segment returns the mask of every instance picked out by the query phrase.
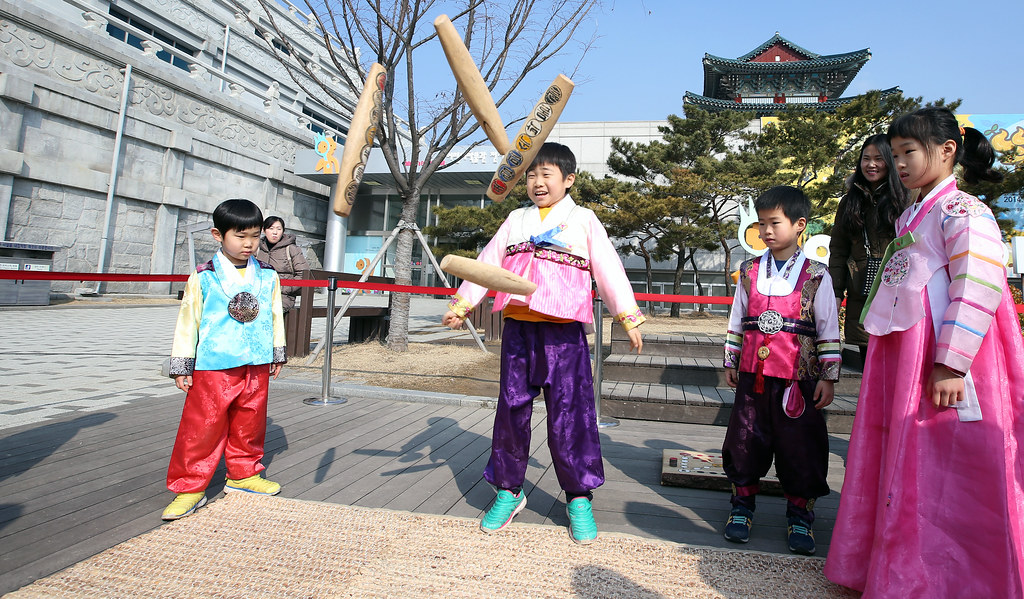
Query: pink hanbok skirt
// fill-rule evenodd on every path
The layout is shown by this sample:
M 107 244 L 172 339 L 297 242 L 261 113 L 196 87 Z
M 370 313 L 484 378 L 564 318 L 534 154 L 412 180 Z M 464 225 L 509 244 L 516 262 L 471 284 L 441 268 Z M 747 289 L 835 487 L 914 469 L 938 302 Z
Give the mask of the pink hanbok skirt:
M 1017 598 L 1024 596 L 1024 551 L 1021 534 L 1024 500 L 1024 346 L 1011 297 L 1004 286 L 1003 299 L 971 368 L 982 412 L 982 421 L 960 422 L 955 408 L 935 408 L 924 392 L 931 373 L 936 344 L 930 313 L 910 330 L 871 338 L 849 449 L 840 506 L 824 572 L 831 581 L 864 592 L 864 597 Z

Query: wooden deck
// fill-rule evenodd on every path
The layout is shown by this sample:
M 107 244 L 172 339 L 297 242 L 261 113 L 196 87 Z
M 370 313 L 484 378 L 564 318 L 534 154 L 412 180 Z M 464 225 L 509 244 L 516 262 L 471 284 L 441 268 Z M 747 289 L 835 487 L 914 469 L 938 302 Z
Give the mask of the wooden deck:
M 161 525 L 160 513 L 173 496 L 164 488 L 166 468 L 184 396 L 177 392 L 116 407 L 5 430 L 0 434 L 0 595 Z M 352 397 L 342 406 L 308 406 L 300 400 L 315 393 L 272 391 L 266 444 L 268 477 L 283 484 L 282 496 L 298 499 L 478 518 L 495 495 L 480 476 L 488 456 L 493 412 L 487 409 Z M 660 486 L 662 449 L 675 448 L 711 451 L 720 449 L 725 429 L 718 426 L 623 420 L 620 427 L 601 429 L 607 481 L 595 494 L 595 513 L 599 529 L 697 545 L 737 548 L 723 540 L 720 531 L 729 510 L 727 493 Z M 531 457 L 527 478 L 528 506 L 516 521 L 565 525 L 564 503 L 546 447 L 546 428 L 542 409 L 535 415 Z M 749 550 L 786 553 L 784 499 L 762 496 Z M 833 435 L 830 477 L 833 493 L 817 503 L 819 555 L 825 555 L 837 507 L 848 437 Z M 206 494 L 213 500 L 220 496 L 225 474 L 221 468 Z

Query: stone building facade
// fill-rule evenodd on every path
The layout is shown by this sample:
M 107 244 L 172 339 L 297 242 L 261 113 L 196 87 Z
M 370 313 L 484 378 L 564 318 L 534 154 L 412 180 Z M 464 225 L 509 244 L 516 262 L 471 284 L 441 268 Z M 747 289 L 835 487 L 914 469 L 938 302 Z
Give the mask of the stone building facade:
M 307 98 L 274 57 L 269 42 L 229 0 L 0 0 L 0 240 L 56 246 L 54 271 L 144 274 L 189 273 L 193 261 L 205 262 L 216 248 L 208 233 L 210 212 L 224 198 L 245 197 L 259 204 L 266 215 L 282 215 L 290 231 L 314 245 L 325 236 L 329 187 L 294 174 L 295 151 L 312 145 L 312 129 L 332 131 L 343 138 L 352 111 L 323 97 Z M 281 9 L 275 20 L 292 31 L 293 60 L 317 61 L 319 68 L 333 69 L 301 15 Z M 173 290 L 167 283 L 107 283 L 104 292 L 165 294 Z M 78 283 L 54 281 L 53 292 L 72 292 Z M 194 257 L 190 251 L 190 233 L 194 233 Z

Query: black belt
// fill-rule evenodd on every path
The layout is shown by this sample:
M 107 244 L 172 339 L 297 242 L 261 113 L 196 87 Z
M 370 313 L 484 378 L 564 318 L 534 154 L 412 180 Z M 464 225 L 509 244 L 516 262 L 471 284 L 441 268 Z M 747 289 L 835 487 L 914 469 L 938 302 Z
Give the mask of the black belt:
M 799 335 L 816 337 L 817 331 L 814 323 L 803 320 L 783 318 L 782 326 L 780 332 L 786 332 Z M 743 331 L 757 331 L 761 332 L 758 322 L 758 317 L 743 317 L 741 321 Z

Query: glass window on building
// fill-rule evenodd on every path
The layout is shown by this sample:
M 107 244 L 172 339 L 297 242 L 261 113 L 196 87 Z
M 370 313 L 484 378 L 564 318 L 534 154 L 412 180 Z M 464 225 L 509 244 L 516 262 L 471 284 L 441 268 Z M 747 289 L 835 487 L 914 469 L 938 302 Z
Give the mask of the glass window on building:
M 109 10 L 109 14 L 117 20 L 130 26 L 151 38 L 158 40 L 184 53 L 194 57 L 198 53 L 196 49 L 140 21 L 136 18 L 112 6 Z M 107 31 L 109 35 L 138 49 L 143 51 L 143 39 L 126 29 L 121 27 L 114 21 L 108 21 Z M 156 57 L 185 71 L 189 71 L 189 62 L 172 54 L 162 49 L 156 53 Z
M 348 230 L 350 235 L 365 235 L 371 233 L 379 233 L 385 230 L 384 218 L 388 196 L 361 192 L 358 195 L 348 219 Z

